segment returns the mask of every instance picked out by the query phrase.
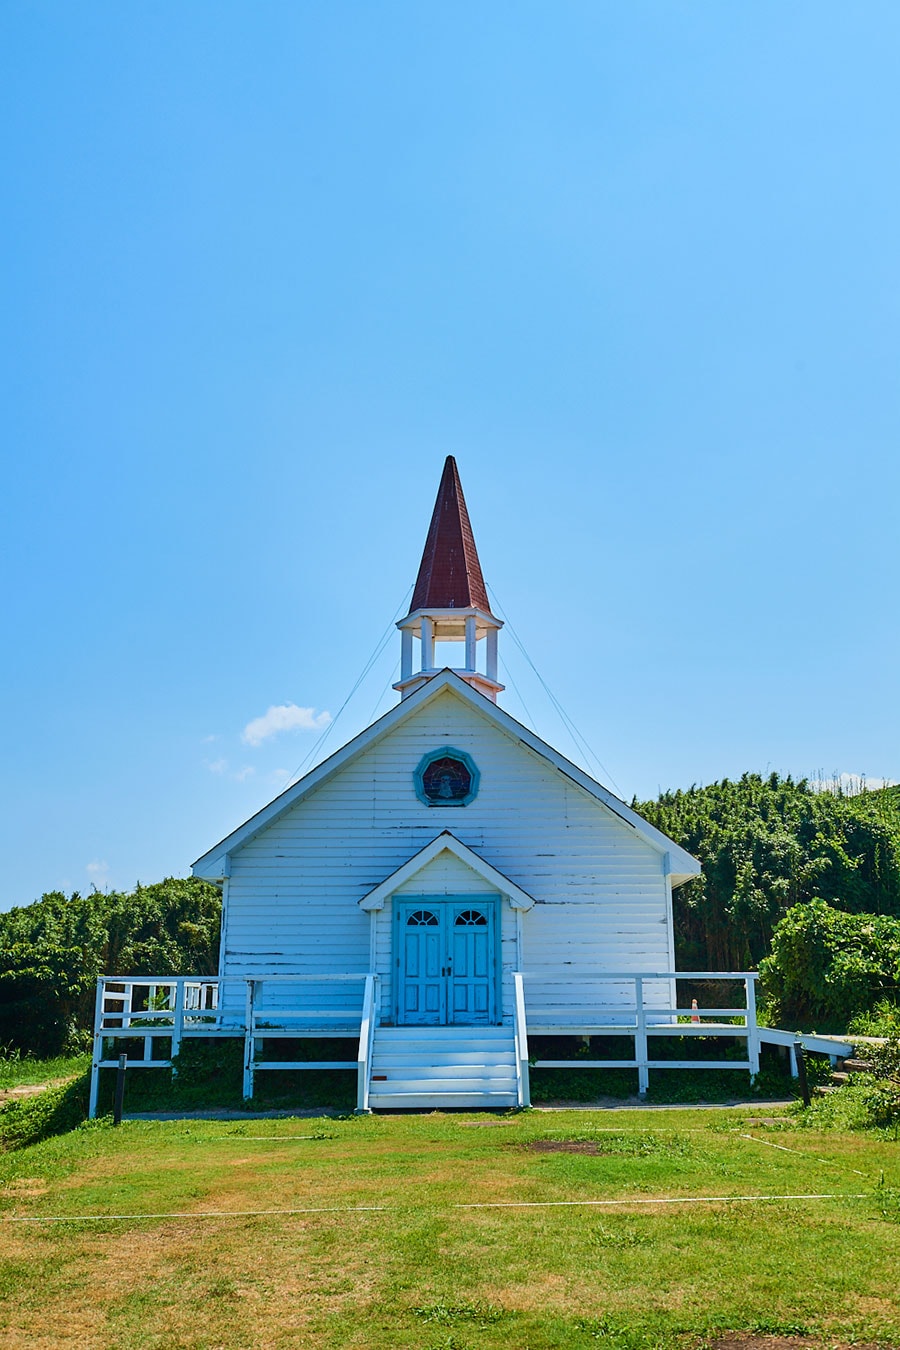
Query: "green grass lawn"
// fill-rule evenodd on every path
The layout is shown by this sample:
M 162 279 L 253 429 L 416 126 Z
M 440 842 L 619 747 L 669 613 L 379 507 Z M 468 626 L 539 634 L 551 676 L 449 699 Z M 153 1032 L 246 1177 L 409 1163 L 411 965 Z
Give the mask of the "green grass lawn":
M 697 1346 L 725 1330 L 805 1333 L 825 1345 L 851 1341 L 900 1345 L 900 1143 L 876 1136 L 801 1129 L 790 1114 L 744 1108 L 731 1110 L 588 1111 L 259 1120 L 99 1123 L 0 1157 L 0 1336 L 4 1345 L 110 1347 L 359 1347 L 363 1350 L 523 1350 Z M 17 1223 L 14 1219 L 71 1215 L 65 1223 Z M 833 1196 L 748 1202 L 737 1197 Z

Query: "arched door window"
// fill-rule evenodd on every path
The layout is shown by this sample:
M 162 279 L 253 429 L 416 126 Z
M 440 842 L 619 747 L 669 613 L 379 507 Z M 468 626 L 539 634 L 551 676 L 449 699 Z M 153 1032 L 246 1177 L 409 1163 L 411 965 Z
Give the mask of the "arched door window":
M 456 918 L 455 923 L 457 927 L 487 926 L 487 921 L 485 914 L 478 910 L 470 909 L 462 911 Z

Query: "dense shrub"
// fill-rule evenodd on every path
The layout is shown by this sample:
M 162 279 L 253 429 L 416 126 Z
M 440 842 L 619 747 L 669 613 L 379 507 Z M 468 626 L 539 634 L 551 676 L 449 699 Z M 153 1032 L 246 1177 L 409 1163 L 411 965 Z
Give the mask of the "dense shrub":
M 848 1033 L 862 1037 L 883 1037 L 896 1038 L 900 1037 L 900 1003 L 889 999 L 881 999 L 871 1008 L 854 1014 L 848 1025 Z
M 760 965 L 762 991 L 774 1025 L 841 1031 L 854 1016 L 900 994 L 900 919 L 870 914 L 848 914 L 819 899 L 791 908 L 774 930 L 770 954 Z
M 814 1129 L 860 1130 L 877 1129 L 896 1139 L 900 1136 L 900 1042 L 895 1038 L 872 1054 L 873 1071 L 869 1073 L 853 1073 L 845 1084 L 822 1097 L 814 1098 L 810 1107 L 798 1112 L 798 1122 L 803 1126 Z
M 895 1036 L 884 1046 L 873 1052 L 873 1081 L 868 1103 L 868 1107 L 874 1126 L 885 1127 L 900 1125 L 900 1040 Z
M 587 1069 L 577 1067 L 577 1061 L 573 1061 L 573 1067 L 564 1069 L 532 1069 L 530 1073 L 531 1098 L 534 1103 L 553 1101 L 568 1101 L 591 1102 L 607 1097 L 626 1098 L 636 1095 L 638 1088 L 637 1069 Z

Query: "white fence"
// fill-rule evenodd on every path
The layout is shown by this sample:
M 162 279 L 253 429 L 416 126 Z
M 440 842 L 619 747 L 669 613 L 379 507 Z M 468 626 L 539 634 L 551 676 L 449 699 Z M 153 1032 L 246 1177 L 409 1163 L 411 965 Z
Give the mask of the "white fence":
M 219 978 L 187 977 L 102 977 L 98 979 L 90 1101 L 90 1117 L 97 1115 L 99 1070 L 118 1068 L 117 1044 L 140 1042 L 143 1057 L 128 1057 L 128 1068 L 171 1068 L 184 1039 L 190 1037 L 240 1037 L 244 1040 L 243 1095 L 252 1099 L 257 1071 L 357 1070 L 357 1109 L 368 1110 L 372 1051 L 378 1018 L 378 977 L 373 971 L 323 975 L 278 975 Z M 736 1069 L 759 1073 L 760 1028 L 756 1024 L 755 972 L 603 972 L 585 976 L 514 972 L 513 1022 L 519 1104 L 530 1104 L 529 1065 L 538 1068 L 637 1068 L 639 1093 L 647 1092 L 650 1069 Z M 632 1037 L 633 1057 L 624 1059 L 529 1059 L 528 1036 L 566 1035 Z M 651 1059 L 652 1037 L 695 1036 L 746 1040 L 744 1059 Z M 356 1038 L 355 1060 L 264 1059 L 265 1043 L 282 1039 Z M 677 1004 L 676 980 L 736 982 L 742 987 L 743 1003 L 730 1007 L 688 1007 Z
M 256 1071 L 270 1070 L 356 1069 L 360 1084 L 359 1107 L 366 1109 L 375 1011 L 376 976 L 369 972 L 321 975 L 293 975 L 219 979 L 191 977 L 100 977 L 97 987 L 89 1115 L 96 1117 L 100 1069 L 119 1067 L 118 1045 L 128 1043 L 128 1068 L 171 1069 L 185 1037 L 242 1037 L 244 1041 L 243 1096 L 253 1096 Z M 360 1037 L 356 1060 L 266 1060 L 261 1053 L 267 1040 L 325 1037 Z M 238 1020 L 222 1011 L 226 1003 L 235 1004 L 235 986 L 241 986 L 244 1015 Z M 141 1058 L 132 1054 L 136 1042 L 141 1046 Z
M 648 1091 L 650 1069 L 740 1069 L 754 1076 L 759 1072 L 759 1030 L 756 1019 L 755 972 L 667 972 L 599 972 L 586 976 L 549 976 L 542 972 L 519 972 L 515 973 L 517 1058 L 528 1064 L 527 1035 L 625 1036 L 633 1039 L 632 1059 L 600 1059 L 530 1060 L 534 1068 L 637 1068 L 639 1094 Z M 696 1036 L 746 1040 L 746 1057 L 741 1059 L 651 1059 L 648 1051 L 651 1037 Z M 730 1007 L 678 1007 L 676 981 L 738 981 L 743 987 L 743 1005 Z M 536 986 L 536 996 L 529 998 L 528 982 Z M 590 1018 L 586 1021 L 584 1009 L 590 1008 Z

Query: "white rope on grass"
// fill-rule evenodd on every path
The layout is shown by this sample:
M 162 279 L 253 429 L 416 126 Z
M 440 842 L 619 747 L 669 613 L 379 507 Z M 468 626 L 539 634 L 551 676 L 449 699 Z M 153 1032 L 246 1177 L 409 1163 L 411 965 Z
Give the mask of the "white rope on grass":
M 408 1206 L 371 1205 L 367 1206 L 310 1207 L 237 1211 L 196 1211 L 137 1214 L 96 1214 L 61 1216 L 3 1216 L 4 1223 L 50 1223 L 128 1221 L 265 1217 L 284 1217 L 319 1214 L 381 1213 L 385 1212 L 434 1213 L 441 1206 Z M 740 1203 L 867 1199 L 871 1193 L 832 1193 L 698 1196 L 653 1198 L 639 1197 L 593 1200 L 522 1202 L 458 1202 L 445 1207 L 450 1210 L 528 1209 L 550 1208 L 651 1206 L 675 1204 Z
M 466 1204 L 462 1203 L 450 1206 L 455 1209 L 567 1207 L 588 1206 L 619 1206 L 735 1202 L 794 1201 L 867 1198 L 868 1193 L 820 1193 L 814 1194 L 751 1195 L 698 1196 L 651 1198 L 639 1198 L 635 1197 L 605 1200 L 534 1202 L 494 1202 Z
M 743 1139 L 802 1157 L 811 1158 L 819 1163 L 843 1167 L 845 1164 L 840 1160 L 823 1158 L 809 1154 L 805 1151 L 791 1148 L 768 1140 L 760 1139 L 748 1134 L 742 1134 L 739 1136 Z M 865 1178 L 866 1174 L 858 1169 L 849 1168 L 854 1174 Z

